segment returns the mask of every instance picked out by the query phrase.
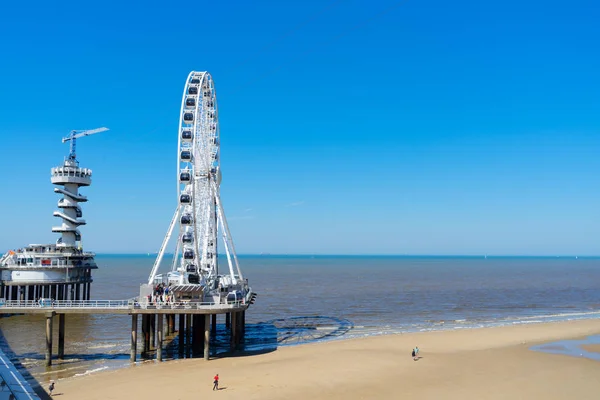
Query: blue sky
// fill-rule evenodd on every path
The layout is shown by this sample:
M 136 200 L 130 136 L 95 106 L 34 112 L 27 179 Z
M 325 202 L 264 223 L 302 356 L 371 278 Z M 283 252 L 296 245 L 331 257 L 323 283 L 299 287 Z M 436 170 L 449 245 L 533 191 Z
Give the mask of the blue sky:
M 71 130 L 107 126 L 112 130 L 78 141 L 78 157 L 83 165 L 94 170 L 93 185 L 83 191 L 91 200 L 82 206 L 88 225 L 82 228 L 85 248 L 99 252 L 157 252 L 176 204 L 175 177 L 178 115 L 184 81 L 190 70 L 209 70 L 215 79 L 220 113 L 223 181 L 222 198 L 239 253 L 380 254 L 453 254 L 600 255 L 600 96 L 599 7 L 594 1 L 417 1 L 302 1 L 204 2 L 32 2 L 4 4 L 0 17 L 0 122 L 2 180 L 0 250 L 57 239 L 51 232 L 58 195 L 53 193 L 48 173 L 69 151 L 59 140 Z

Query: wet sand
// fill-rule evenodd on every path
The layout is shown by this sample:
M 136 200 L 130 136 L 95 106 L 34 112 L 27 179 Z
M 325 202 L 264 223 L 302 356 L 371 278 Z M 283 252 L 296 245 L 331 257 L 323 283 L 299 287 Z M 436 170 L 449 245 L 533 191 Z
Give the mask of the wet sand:
M 581 346 L 584 350 L 595 353 L 600 353 L 600 344 L 592 344 L 590 345 L 583 345 Z
M 171 399 L 196 399 L 205 396 L 217 396 L 222 399 L 371 399 L 375 398 L 406 399 L 536 399 L 596 398 L 600 388 L 600 362 L 582 358 L 528 351 L 530 345 L 566 339 L 577 339 L 600 332 L 600 319 L 542 324 L 534 324 L 505 327 L 404 334 L 335 341 L 282 348 L 267 354 L 231 357 L 212 360 L 184 360 L 142 365 L 58 381 L 55 392 L 62 399 L 128 399 L 164 397 Z M 221 377 L 221 391 L 212 393 L 212 378 L 217 372 Z M 419 346 L 421 358 L 416 362 L 409 354 L 414 346 Z

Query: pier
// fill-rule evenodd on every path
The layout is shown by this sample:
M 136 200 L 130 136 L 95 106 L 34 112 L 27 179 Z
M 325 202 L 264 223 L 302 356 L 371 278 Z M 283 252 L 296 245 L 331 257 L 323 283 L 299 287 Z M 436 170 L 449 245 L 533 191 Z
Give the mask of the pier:
M 161 362 L 165 336 L 172 335 L 178 325 L 179 357 L 201 355 L 208 360 L 210 356 L 210 336 L 216 334 L 217 317 L 224 314 L 224 323 L 230 334 L 231 351 L 235 351 L 245 335 L 245 313 L 256 297 L 241 270 L 221 200 L 220 137 L 214 80 L 207 71 L 191 71 L 186 80 L 180 113 L 180 125 L 177 135 L 177 191 L 175 211 L 146 283 L 141 284 L 138 297 L 126 300 L 91 300 L 92 270 L 97 269 L 94 253 L 83 251 L 80 227 L 86 224 L 80 204 L 89 201 L 79 190 L 91 185 L 92 170 L 80 167 L 76 155 L 76 140 L 109 129 L 75 130 L 61 141 L 70 143 L 69 155 L 60 166 L 51 169 L 51 183 L 57 186 L 54 191 L 62 196 L 53 215 L 61 219 L 61 225 L 53 227 L 51 231 L 62 235 L 54 244 L 31 245 L 17 250 L 10 250 L 0 258 L 0 314 L 43 314 L 45 318 L 45 357 L 47 367 L 53 363 L 53 326 L 58 315 L 58 360 L 65 357 L 65 331 L 67 327 L 67 314 L 126 314 L 131 316 L 130 360 L 136 362 L 138 341 L 142 346 L 142 354 L 156 349 L 156 359 Z M 169 271 L 158 272 L 172 237 L 177 239 Z M 219 263 L 221 239 L 226 263 Z
M 139 320 L 141 319 L 141 334 L 140 339 L 143 354 L 155 348 L 157 361 L 162 361 L 162 352 L 165 334 L 174 334 L 175 320 L 179 318 L 179 356 L 202 355 L 204 359 L 209 360 L 211 331 L 215 332 L 218 315 L 225 315 L 225 321 L 232 321 L 231 330 L 231 350 L 234 352 L 243 339 L 245 328 L 245 311 L 254 301 L 256 293 L 249 293 L 247 297 L 239 301 L 224 303 L 178 302 L 170 303 L 139 303 L 137 299 L 123 300 L 83 300 L 31 301 L 9 300 L 0 304 L 0 314 L 43 314 L 46 318 L 45 340 L 46 346 L 45 358 L 47 366 L 51 366 L 53 357 L 53 325 L 58 315 L 58 359 L 64 359 L 65 351 L 65 342 L 66 316 L 74 314 L 123 314 L 131 316 L 130 362 L 135 362 L 137 357 L 138 331 Z

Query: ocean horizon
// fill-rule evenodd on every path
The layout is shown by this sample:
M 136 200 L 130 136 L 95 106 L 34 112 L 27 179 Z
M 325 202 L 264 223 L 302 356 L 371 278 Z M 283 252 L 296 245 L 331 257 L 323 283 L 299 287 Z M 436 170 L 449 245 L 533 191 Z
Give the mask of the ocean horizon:
M 522 255 L 516 254 L 512 255 L 480 254 L 387 254 L 352 254 L 318 253 L 238 253 L 236 257 L 321 257 L 325 258 L 329 257 L 342 258 L 346 257 L 350 258 L 354 257 L 397 258 L 545 258 L 600 258 L 600 255 L 582 255 L 574 254 L 552 255 Z M 115 252 L 95 252 L 96 255 L 103 256 L 121 256 L 125 257 L 130 256 L 154 256 L 158 254 L 157 252 L 144 253 L 144 252 L 123 253 Z M 165 256 L 173 256 L 173 253 L 166 252 Z M 219 256 L 225 256 L 225 253 L 218 253 Z

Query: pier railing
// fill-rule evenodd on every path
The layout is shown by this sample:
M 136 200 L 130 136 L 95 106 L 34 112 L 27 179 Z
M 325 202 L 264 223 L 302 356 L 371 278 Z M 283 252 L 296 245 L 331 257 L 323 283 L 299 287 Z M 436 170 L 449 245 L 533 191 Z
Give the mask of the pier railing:
M 226 308 L 229 307 L 234 308 L 244 306 L 246 303 L 243 300 L 239 301 L 221 302 L 222 303 L 214 302 L 178 302 L 146 303 L 142 302 L 142 303 L 134 302 L 134 308 L 149 309 L 175 309 L 173 310 L 182 309 L 187 309 L 185 310 L 194 309 Z
M 237 301 L 221 302 L 149 302 L 145 301 L 139 302 L 135 298 L 126 300 L 54 300 L 50 299 L 32 300 L 6 300 L 0 299 L 0 308 L 9 309 L 39 309 L 41 308 L 51 310 L 97 309 L 108 310 L 168 310 L 196 310 L 219 309 L 230 308 L 235 309 L 246 305 L 245 299 Z
M 59 300 L 43 299 L 41 300 L 0 300 L 0 307 L 7 308 L 53 308 L 57 309 L 70 308 L 99 308 L 122 309 L 129 309 L 134 303 L 130 300 Z

